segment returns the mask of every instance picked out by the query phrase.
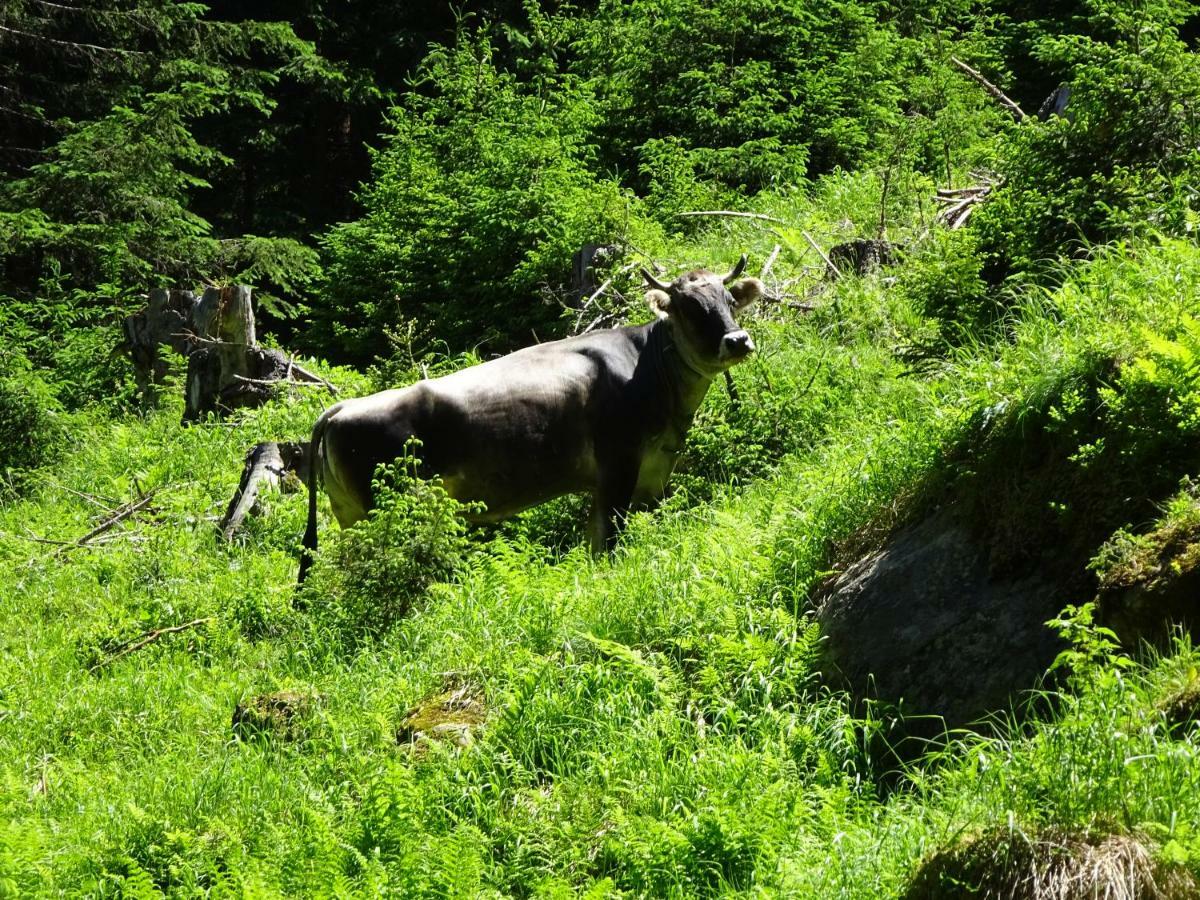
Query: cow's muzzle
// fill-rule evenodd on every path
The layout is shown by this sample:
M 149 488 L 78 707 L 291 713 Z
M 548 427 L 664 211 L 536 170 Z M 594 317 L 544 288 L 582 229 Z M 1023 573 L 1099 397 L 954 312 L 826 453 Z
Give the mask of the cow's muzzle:
M 719 354 L 720 361 L 740 361 L 754 352 L 755 346 L 749 334 L 743 330 L 738 330 L 726 334 L 722 339 Z

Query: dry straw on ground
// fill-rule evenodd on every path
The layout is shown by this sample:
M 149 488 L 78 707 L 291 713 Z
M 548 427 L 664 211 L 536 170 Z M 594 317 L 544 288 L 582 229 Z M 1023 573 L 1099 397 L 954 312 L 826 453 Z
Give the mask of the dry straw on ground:
M 1134 835 L 1092 834 L 1051 830 L 1029 835 L 1003 826 L 961 841 L 925 860 L 905 895 L 905 900 L 934 900 L 967 896 L 1011 900 L 1192 900 L 1200 896 L 1195 880 L 1185 869 L 1158 861 L 1146 842 Z

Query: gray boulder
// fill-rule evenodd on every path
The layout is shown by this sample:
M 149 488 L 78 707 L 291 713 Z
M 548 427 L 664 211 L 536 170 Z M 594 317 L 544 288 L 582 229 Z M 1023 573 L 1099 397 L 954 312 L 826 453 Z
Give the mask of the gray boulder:
M 967 725 L 995 711 L 1009 708 L 1011 699 L 1036 686 L 1063 645 L 1045 624 L 1067 604 L 1089 598 L 1065 596 L 1061 586 L 1037 571 L 999 575 L 993 571 L 990 547 L 959 520 L 951 506 L 897 531 L 884 548 L 859 560 L 821 590 L 816 599 L 817 616 L 825 638 L 822 669 L 830 683 L 843 682 L 857 699 L 876 699 L 899 706 L 907 716 L 940 715 L 948 728 Z M 941 721 L 916 730 L 927 733 L 941 732 Z

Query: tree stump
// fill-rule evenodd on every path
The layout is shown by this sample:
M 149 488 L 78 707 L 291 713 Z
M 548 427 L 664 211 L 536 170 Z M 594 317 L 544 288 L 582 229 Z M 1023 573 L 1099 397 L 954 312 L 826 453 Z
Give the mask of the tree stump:
M 299 366 L 284 352 L 257 346 L 250 286 L 239 285 L 208 289 L 198 301 L 191 290 L 151 290 L 147 308 L 125 319 L 123 348 L 130 351 L 144 404 L 152 404 L 169 365 L 160 352 L 164 345 L 187 357 L 184 423 L 198 421 L 208 413 L 219 414 L 238 408 L 260 406 L 272 397 L 280 384 L 319 386 L 336 395 L 334 386 Z
M 887 240 L 857 239 L 832 246 L 828 255 L 831 262 L 840 272 L 864 275 L 896 262 L 898 248 Z
M 195 345 L 189 355 L 186 381 L 184 422 L 198 421 L 210 413 L 221 413 L 239 408 L 260 406 L 272 397 L 278 384 L 289 380 L 293 373 L 310 382 L 323 382 L 298 367 L 282 352 L 257 346 L 250 287 L 242 285 L 220 288 L 208 288 L 197 306 L 194 317 Z
M 157 388 L 162 382 L 169 368 L 168 360 L 162 356 L 160 348 L 166 346 L 184 356 L 190 352 L 189 332 L 193 327 L 193 319 L 198 300 L 192 291 L 155 289 L 149 292 L 149 302 L 145 309 L 126 318 L 123 323 L 124 347 L 130 351 L 134 368 L 135 379 L 144 404 L 152 405 L 157 398 Z

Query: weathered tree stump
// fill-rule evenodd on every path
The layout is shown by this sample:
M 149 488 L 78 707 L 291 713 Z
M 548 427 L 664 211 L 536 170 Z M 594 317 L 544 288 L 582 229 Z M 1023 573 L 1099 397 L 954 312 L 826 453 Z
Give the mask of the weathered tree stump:
M 247 406 L 261 405 L 270 395 L 269 387 L 254 382 L 276 380 L 286 371 L 286 358 L 274 351 L 262 351 L 257 346 L 250 287 L 242 285 L 206 289 L 194 313 L 195 345 L 188 357 L 188 368 L 185 386 L 185 421 L 197 421 L 205 415 Z
M 861 275 L 876 271 L 882 267 L 894 264 L 897 260 L 897 247 L 889 241 L 881 239 L 857 239 L 831 246 L 828 256 L 831 262 L 840 272 Z
M 298 366 L 287 354 L 257 345 L 250 286 L 239 285 L 208 289 L 198 301 L 193 292 L 178 290 L 152 290 L 147 308 L 124 320 L 124 348 L 130 351 L 144 403 L 156 400 L 156 388 L 165 376 L 169 364 L 160 352 L 164 345 L 187 357 L 184 423 L 198 421 L 208 414 L 219 414 L 238 408 L 260 406 L 272 397 L 280 384 L 319 386 L 336 395 L 336 389 L 322 378 Z
M 239 485 L 232 498 L 219 527 L 223 538 L 229 542 L 250 512 L 258 510 L 261 490 L 266 486 L 285 492 L 290 488 L 297 489 L 306 482 L 308 465 L 308 445 L 298 442 L 264 442 L 256 445 L 247 452 L 243 471 Z
M 188 334 L 192 330 L 194 313 L 198 302 L 193 291 L 156 289 L 150 291 L 147 308 L 126 318 L 123 323 L 124 345 L 131 353 L 136 381 L 144 403 L 150 405 L 156 400 L 158 387 L 164 379 L 169 367 L 168 360 L 163 357 L 160 348 L 166 346 L 184 356 L 191 350 Z

